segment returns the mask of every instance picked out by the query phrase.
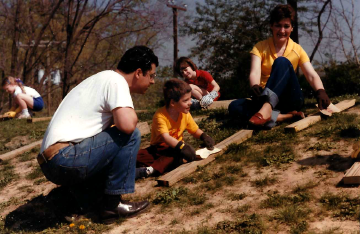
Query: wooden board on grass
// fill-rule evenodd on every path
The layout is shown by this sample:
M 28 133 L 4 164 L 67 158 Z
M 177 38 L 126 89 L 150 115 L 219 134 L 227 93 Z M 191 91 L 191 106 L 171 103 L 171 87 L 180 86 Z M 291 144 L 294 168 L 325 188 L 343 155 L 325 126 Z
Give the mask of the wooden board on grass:
M 215 101 L 207 108 L 210 109 L 218 109 L 222 108 L 224 109 L 228 109 L 229 104 L 236 99 L 232 99 L 234 100 L 227 100 Z
M 189 163 L 184 164 L 157 179 L 158 185 L 163 186 L 171 186 L 185 177 L 189 175 L 194 172 L 197 168 L 199 166 L 203 166 L 211 162 L 220 154 L 221 154 L 221 150 L 220 152 L 211 155 L 205 159 L 204 160 L 196 161 Z M 243 142 L 252 136 L 253 130 L 242 130 L 224 140 L 215 146 L 215 147 L 223 150 L 229 145 L 233 143 L 241 143 Z
M 38 146 L 41 146 L 42 142 L 42 140 L 40 140 L 27 145 L 20 148 L 4 154 L 0 155 L 0 159 L 5 160 L 10 159 L 17 156 L 18 155 L 30 150 Z M 150 133 L 150 129 L 148 123 L 146 122 L 139 122 L 137 125 L 137 127 L 140 131 L 142 136 Z
M 321 116 L 319 115 L 313 115 L 305 118 L 285 127 L 285 131 L 294 133 L 302 130 L 316 123 L 317 122 L 321 121 Z M 345 100 L 335 105 L 340 111 L 342 111 L 347 109 L 355 105 L 355 99 L 351 99 L 353 100 Z
M 28 123 L 31 123 L 43 121 L 51 120 L 52 117 L 43 117 L 39 118 L 32 118 L 27 120 Z
M 348 170 L 343 178 L 344 185 L 345 184 L 360 184 L 360 162 L 355 162 L 349 170 Z
M 146 122 L 138 122 L 136 127 L 140 130 L 141 134 L 141 136 L 145 135 L 150 133 L 150 129 L 148 123 Z
M 17 149 L 7 153 L 0 155 L 0 159 L 5 160 L 10 159 L 16 156 L 32 149 L 38 146 L 41 146 L 42 142 L 42 140 L 39 140 L 30 144 Z

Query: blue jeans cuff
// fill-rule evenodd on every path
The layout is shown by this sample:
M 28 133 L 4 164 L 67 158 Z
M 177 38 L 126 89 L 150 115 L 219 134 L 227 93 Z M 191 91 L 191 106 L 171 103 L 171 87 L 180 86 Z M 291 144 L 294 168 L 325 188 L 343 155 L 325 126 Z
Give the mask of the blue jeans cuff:
M 279 101 L 279 99 L 276 93 L 275 93 L 271 90 L 268 88 L 266 86 L 261 95 L 262 96 L 267 96 L 270 104 L 274 110 L 274 108 L 275 108 Z
M 276 121 L 280 112 L 279 110 L 273 110 L 271 114 L 271 120 L 266 123 L 265 126 L 271 128 L 275 127 L 276 125 Z
M 108 195 L 119 195 L 123 194 L 134 193 L 135 191 L 135 189 L 133 188 L 129 189 L 126 189 L 112 190 L 105 189 L 104 193 Z

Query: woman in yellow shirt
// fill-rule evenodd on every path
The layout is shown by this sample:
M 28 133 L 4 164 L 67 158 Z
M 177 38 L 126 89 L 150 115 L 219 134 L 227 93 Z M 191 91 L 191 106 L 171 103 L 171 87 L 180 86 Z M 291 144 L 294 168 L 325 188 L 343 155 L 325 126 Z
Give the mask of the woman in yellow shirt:
M 248 119 L 250 124 L 258 126 L 274 127 L 276 121 L 283 121 L 294 117 L 299 118 L 304 118 L 304 113 L 298 111 L 303 107 L 304 99 L 295 71 L 299 65 L 307 80 L 316 93 L 316 96 L 320 109 L 326 109 L 330 101 L 325 91 L 321 80 L 311 64 L 308 56 L 301 46 L 290 39 L 290 35 L 293 30 L 293 26 L 295 13 L 290 5 L 278 5 L 270 12 L 270 26 L 272 33 L 272 37 L 258 43 L 254 47 L 251 52 L 251 68 L 249 77 L 251 90 L 253 94 L 252 100 L 244 99 L 240 99 L 236 100 L 229 105 L 229 113 L 239 115 Z

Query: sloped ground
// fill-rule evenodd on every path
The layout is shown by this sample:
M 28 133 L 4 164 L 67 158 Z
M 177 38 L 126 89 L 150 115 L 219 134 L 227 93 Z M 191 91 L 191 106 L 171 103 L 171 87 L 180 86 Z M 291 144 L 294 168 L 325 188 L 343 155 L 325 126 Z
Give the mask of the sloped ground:
M 346 186 L 341 182 L 345 172 L 357 159 L 350 159 L 353 143 L 360 140 L 360 107 L 359 105 L 343 113 L 338 114 L 296 134 L 284 134 L 285 123 L 270 131 L 257 131 L 252 138 L 239 145 L 233 145 L 212 163 L 199 169 L 192 175 L 177 183 L 174 187 L 168 188 L 155 187 L 155 177 L 136 181 L 136 193 L 128 196 L 132 200 L 148 199 L 152 201 L 151 207 L 139 215 L 108 226 L 96 223 L 96 216 L 89 214 L 90 219 L 67 220 L 63 217 L 79 212 L 71 193 L 67 189 L 56 186 L 46 181 L 39 170 L 35 160 L 37 149 L 6 162 L 0 163 L 0 215 L 2 216 L 1 233 L 19 232 L 26 233 L 36 232 L 53 233 L 219 233 L 358 233 L 360 229 L 359 220 L 360 199 L 358 194 L 359 186 Z M 231 121 L 224 110 L 213 113 L 207 113 L 209 117 L 200 122 L 200 126 L 219 141 L 232 134 L 242 126 Z M 188 139 L 194 146 L 200 142 Z M 150 136 L 145 136 L 143 146 Z M 73 228 L 68 225 L 74 223 Z

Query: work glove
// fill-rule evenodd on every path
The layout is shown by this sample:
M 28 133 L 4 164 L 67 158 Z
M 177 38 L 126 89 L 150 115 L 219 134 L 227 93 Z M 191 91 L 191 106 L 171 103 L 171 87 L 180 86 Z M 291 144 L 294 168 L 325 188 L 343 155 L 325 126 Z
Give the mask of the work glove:
M 253 85 L 250 89 L 255 96 L 255 97 L 259 97 L 263 91 L 263 89 L 260 85 L 256 84 L 257 85 Z
M 200 138 L 203 142 L 205 146 L 208 150 L 213 150 L 214 148 L 215 142 L 210 136 L 205 133 L 202 133 L 200 137 Z
M 215 91 L 212 91 L 208 94 L 213 100 L 217 98 L 219 96 L 218 92 L 214 90 Z
M 186 161 L 190 162 L 195 160 L 196 158 L 196 154 L 194 148 L 190 145 L 183 143 L 185 142 L 179 141 L 180 142 L 176 145 L 175 150 L 176 150 L 180 153 L 181 157 L 185 159 Z
M 209 95 L 211 94 L 206 94 L 208 95 L 203 96 L 201 100 L 200 99 L 200 104 L 202 108 L 206 108 L 212 104 L 213 102 L 213 98 Z
M 14 111 L 11 111 L 4 113 L 3 117 L 14 118 L 15 118 L 16 114 L 16 112 Z
M 330 104 L 330 100 L 324 89 L 320 89 L 316 91 L 316 97 L 318 104 L 318 106 L 320 110 L 324 109 L 328 109 L 327 108 Z

